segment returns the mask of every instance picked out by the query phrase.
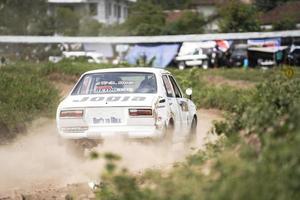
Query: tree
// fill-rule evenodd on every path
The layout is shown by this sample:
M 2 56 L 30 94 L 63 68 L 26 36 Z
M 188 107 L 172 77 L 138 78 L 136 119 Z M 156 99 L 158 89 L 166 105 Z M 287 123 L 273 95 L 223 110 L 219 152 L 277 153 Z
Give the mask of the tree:
M 0 34 L 20 35 L 39 34 L 45 34 L 50 33 L 43 26 L 49 21 L 47 13 L 47 5 L 46 0 L 0 0 Z
M 165 16 L 161 8 L 161 7 L 155 5 L 147 1 L 139 0 L 130 8 L 130 14 L 127 20 L 124 25 L 129 35 L 157 35 L 161 34 L 163 27 L 164 29 L 165 23 Z
M 278 21 L 273 24 L 273 30 L 277 31 L 284 30 L 291 30 L 296 29 L 296 24 L 297 24 L 295 20 L 294 19 L 289 17 L 286 17 Z
M 84 17 L 81 21 L 80 19 L 80 26 L 78 35 L 87 36 L 98 36 L 101 28 L 103 26 L 98 21 L 92 18 L 88 17 Z
M 259 31 L 260 29 L 259 23 L 258 20 L 258 14 L 256 9 L 254 6 L 246 4 L 243 3 L 238 0 L 229 0 L 231 1 L 227 4 L 221 7 L 220 8 L 219 12 L 220 16 L 219 24 L 221 32 L 244 32 Z
M 199 34 L 204 32 L 204 27 L 206 22 L 203 16 L 202 16 L 197 13 L 189 11 L 187 11 L 183 13 L 183 14 L 178 20 L 174 22 L 169 22 L 171 23 L 167 24 L 166 29 L 164 32 L 164 34 L 169 34 L 173 35 L 178 34 Z
M 55 18 L 55 25 L 56 33 L 64 35 L 73 36 L 77 35 L 78 33 L 80 16 L 69 8 L 65 7 L 59 7 L 56 9 Z

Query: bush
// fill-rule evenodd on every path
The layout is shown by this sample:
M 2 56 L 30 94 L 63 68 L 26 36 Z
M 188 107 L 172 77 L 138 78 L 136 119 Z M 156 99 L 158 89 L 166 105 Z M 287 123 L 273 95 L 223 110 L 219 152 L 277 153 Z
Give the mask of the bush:
M 293 16 L 289 16 L 287 17 L 286 17 L 280 20 L 275 22 L 274 24 L 273 22 L 273 29 L 274 31 L 289 30 L 293 30 L 297 29 L 297 23 L 295 19 L 294 20 Z
M 78 58 L 74 59 L 65 59 L 61 61 L 58 63 L 48 63 L 42 66 L 42 71 L 43 75 L 50 75 L 54 73 L 57 73 L 58 75 L 63 77 L 64 75 L 71 76 L 75 76 L 75 80 L 76 79 L 81 75 L 86 72 L 92 70 L 110 68 L 112 68 L 117 67 L 111 64 L 102 64 L 88 63 L 85 58 Z M 118 67 L 128 67 L 130 66 L 126 64 L 122 64 L 117 66 Z
M 275 76 L 257 87 L 257 91 L 247 102 L 240 102 L 233 116 L 230 118 L 223 131 L 230 138 L 243 135 L 240 139 L 240 148 L 239 155 L 233 155 L 220 160 L 215 168 L 220 177 L 209 187 L 213 188 L 214 192 L 209 194 L 207 199 L 221 199 L 225 197 L 231 199 L 298 199 L 300 196 L 299 190 L 300 184 L 299 180 L 300 176 L 299 170 L 300 160 L 296 154 L 299 150 L 300 138 L 299 136 L 300 130 L 299 122 L 300 118 L 300 93 L 298 88 L 300 87 L 300 79 L 286 79 L 285 77 Z M 219 123 L 218 127 L 224 127 L 224 123 Z M 258 139 L 253 144 L 253 139 L 257 136 Z M 238 162 L 231 162 L 234 158 Z M 231 192 L 234 187 L 236 192 Z
M 11 138 L 15 135 L 12 134 L 16 127 L 23 126 L 25 123 L 42 114 L 47 114 L 52 111 L 53 111 L 55 106 L 58 101 L 58 92 L 46 79 L 42 77 L 35 65 L 33 66 L 21 64 L 16 64 L 14 65 L 6 66 L 1 68 L 0 79 L 0 124 L 8 130 L 10 135 L 7 135 L 4 137 Z M 6 133 L 2 133 L 1 137 L 2 135 Z
M 244 89 L 239 89 L 226 85 L 217 87 L 209 84 L 203 78 L 208 74 L 215 73 L 211 72 L 202 70 L 195 68 L 187 70 L 183 71 L 174 69 L 170 71 L 175 75 L 176 79 L 180 84 L 183 90 L 190 87 L 193 88 L 193 93 L 192 97 L 197 106 L 204 108 L 215 108 L 223 110 L 232 111 L 236 105 L 238 101 L 243 101 L 243 99 L 248 98 L 251 92 L 251 89 L 246 90 Z
M 60 34 L 69 36 L 73 36 L 77 35 L 79 28 L 80 24 L 79 23 L 80 15 L 75 12 L 73 12 L 70 8 L 64 7 L 60 7 L 56 9 L 55 22 L 55 28 L 57 33 Z
M 271 78 L 267 81 L 257 86 L 257 92 L 253 94 L 250 98 L 245 101 L 239 102 L 234 111 L 235 115 L 230 119 L 232 123 L 228 124 L 229 128 L 226 132 L 229 136 L 231 133 L 235 133 L 241 130 L 244 130 L 246 134 L 259 133 L 263 134 L 264 133 L 276 132 L 281 130 L 281 126 L 285 124 L 288 116 L 296 109 L 300 102 L 300 93 L 299 89 L 300 85 L 300 79 L 297 78 L 293 79 L 288 79 L 284 77 L 280 76 L 276 76 L 275 78 Z
M 78 35 L 81 36 L 98 36 L 100 32 L 100 30 L 102 26 L 97 20 L 89 17 L 84 17 L 80 22 L 80 26 Z

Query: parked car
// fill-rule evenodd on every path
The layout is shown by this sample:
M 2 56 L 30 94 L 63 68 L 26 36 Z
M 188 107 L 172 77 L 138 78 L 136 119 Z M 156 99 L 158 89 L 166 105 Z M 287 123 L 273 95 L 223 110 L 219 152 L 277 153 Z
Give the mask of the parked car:
M 210 63 L 214 62 L 216 55 L 216 51 L 214 51 L 215 48 L 217 44 L 215 41 L 207 41 L 205 42 L 184 42 L 181 47 L 178 55 L 175 59 L 175 60 L 178 64 L 178 69 L 183 69 L 187 66 L 200 66 L 206 69 L 210 66 Z
M 184 97 L 183 93 L 175 79 L 170 72 L 162 69 L 146 68 L 115 68 L 90 71 L 83 74 L 71 92 L 59 105 L 57 111 L 57 125 L 59 133 L 62 137 L 76 142 L 82 140 L 93 142 L 114 136 L 132 139 L 157 139 L 162 140 L 167 138 L 171 141 L 174 136 L 182 137 L 186 139 L 195 134 L 197 123 L 197 114 L 196 107 L 192 100 Z M 186 95 L 191 95 L 191 89 L 189 89 Z
M 246 59 L 248 59 L 248 55 L 247 48 L 248 48 L 246 44 L 238 44 L 233 47 L 232 54 L 231 53 L 229 64 L 230 62 L 230 66 L 239 67 L 243 66 L 245 58 Z
M 186 66 L 204 66 L 204 68 L 207 68 L 208 66 L 208 57 L 205 53 L 204 55 L 202 49 L 198 49 L 192 54 L 180 56 L 178 56 L 174 59 L 176 60 L 178 64 L 178 68 L 181 69 L 185 69 Z
M 288 54 L 288 63 L 291 65 L 295 65 L 300 66 L 300 46 L 294 46 L 294 44 L 291 48 L 289 53 Z
M 104 63 L 108 63 L 108 61 L 103 55 L 103 54 L 96 52 L 75 51 L 74 51 L 63 51 L 62 54 L 62 56 L 50 56 L 49 59 L 50 62 L 57 63 L 64 59 L 65 58 L 74 59 L 78 58 L 82 58 L 87 60 L 88 61 L 86 62 L 99 64 Z

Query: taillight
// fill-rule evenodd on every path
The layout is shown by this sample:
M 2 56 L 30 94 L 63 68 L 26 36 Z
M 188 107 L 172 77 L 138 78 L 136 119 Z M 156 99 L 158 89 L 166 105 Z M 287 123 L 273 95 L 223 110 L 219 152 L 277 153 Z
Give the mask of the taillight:
M 132 117 L 139 116 L 152 116 L 152 109 L 129 109 L 129 116 L 134 116 Z
M 63 118 L 82 118 L 84 113 L 84 111 L 82 110 L 64 110 L 60 112 L 60 117 Z

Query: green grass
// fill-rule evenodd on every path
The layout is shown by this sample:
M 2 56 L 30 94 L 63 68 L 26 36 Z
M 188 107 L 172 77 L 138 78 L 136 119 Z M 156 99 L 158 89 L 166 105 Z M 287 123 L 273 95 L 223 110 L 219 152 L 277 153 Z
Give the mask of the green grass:
M 42 67 L 42 73 L 45 75 L 49 75 L 55 73 L 61 74 L 62 75 L 73 76 L 78 77 L 84 73 L 91 70 L 100 69 L 111 68 L 115 67 L 114 65 L 110 64 L 101 64 L 89 63 L 83 60 L 77 59 L 73 60 L 69 59 L 65 59 L 58 63 L 45 63 Z M 130 67 L 127 65 L 120 65 L 117 67 Z
M 206 70 L 199 68 L 195 68 L 199 72 L 197 72 L 199 76 L 203 77 L 212 76 L 220 76 L 226 79 L 231 80 L 240 80 L 258 83 L 266 80 L 269 78 L 279 74 L 284 75 L 284 71 L 287 67 L 288 66 L 283 66 L 281 67 L 277 67 L 266 70 L 265 70 L 258 68 L 250 68 L 246 69 L 240 68 L 218 68 Z M 298 67 L 290 67 L 294 72 L 294 76 L 291 78 L 300 78 L 300 68 Z M 172 67 L 168 69 L 177 74 L 185 73 L 185 71 L 194 70 L 190 68 L 182 71 Z
M 44 113 L 54 113 L 57 103 L 58 93 L 51 84 L 49 80 L 56 82 L 59 81 L 67 82 L 70 84 L 74 84 L 81 74 L 87 71 L 97 69 L 116 67 L 110 64 L 92 64 L 79 59 L 80 60 L 64 60 L 58 63 L 45 63 L 35 64 L 23 62 L 9 65 L 1 68 L 0 81 L 1 82 L 0 89 L 0 128 L 3 127 L 13 130 L 17 125 L 29 122 L 37 116 Z M 280 69 L 276 69 L 264 71 L 255 69 L 215 69 L 205 70 L 197 68 L 187 69 L 183 71 L 172 68 L 168 68 L 177 79 L 183 90 L 189 87 L 193 87 L 193 101 L 197 104 L 198 108 L 215 108 L 233 112 L 236 108 L 238 102 L 246 101 L 256 89 L 252 87 L 240 89 L 231 85 L 224 84 L 217 86 L 207 82 L 207 77 L 212 76 L 222 77 L 227 80 L 242 80 L 257 83 L 259 83 L 276 75 L 284 76 L 284 74 Z M 300 77 L 299 69 L 295 69 L 295 76 L 292 78 Z M 127 65 L 121 65 L 120 67 L 131 67 Z
M 45 77 L 42 77 L 39 68 L 39 66 L 35 65 L 20 63 L 11 65 L 0 68 L 0 127 L 4 131 L 0 134 L 3 138 L 4 134 L 6 138 L 13 138 L 16 130 L 21 126 L 24 127 L 24 124 L 41 115 L 47 115 L 55 110 L 59 97 L 58 92 Z

